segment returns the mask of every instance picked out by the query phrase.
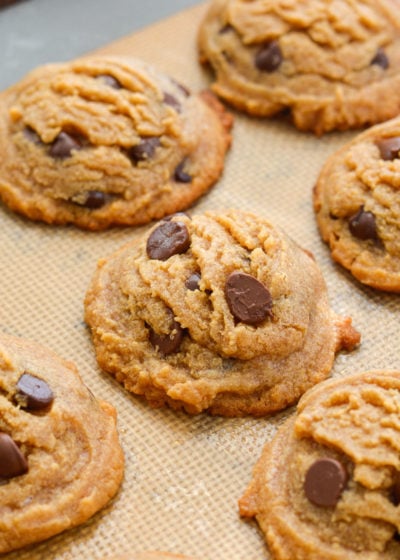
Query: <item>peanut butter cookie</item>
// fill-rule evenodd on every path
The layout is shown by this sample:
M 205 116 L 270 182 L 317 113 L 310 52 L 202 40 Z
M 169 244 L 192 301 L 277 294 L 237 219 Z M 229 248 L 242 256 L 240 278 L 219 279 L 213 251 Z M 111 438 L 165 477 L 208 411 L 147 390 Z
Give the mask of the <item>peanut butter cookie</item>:
M 311 130 L 318 134 L 331 130 L 353 128 L 386 120 L 398 114 L 400 109 L 400 14 L 396 0 L 258 0 L 213 0 L 200 28 L 199 39 L 200 60 L 209 63 L 215 73 L 215 82 L 212 87 L 217 94 L 237 108 L 253 115 L 270 116 L 290 110 L 295 126 L 302 130 Z
M 359 342 L 359 335 L 352 326 L 349 318 L 338 317 L 329 306 L 325 283 L 313 258 L 267 221 L 250 213 L 230 210 L 196 215 L 192 219 L 181 213 L 157 224 L 152 230 L 100 262 L 86 296 L 86 320 L 91 329 L 99 365 L 112 374 L 131 392 L 144 396 L 154 406 L 168 405 L 195 414 L 207 409 L 210 413 L 230 416 L 251 415 L 260 416 L 281 409 L 295 402 L 305 390 L 329 375 L 336 352 L 343 348 L 351 349 Z
M 299 402 L 296 415 L 288 420 L 279 430 L 272 441 L 266 445 L 254 470 L 253 479 L 239 503 L 241 515 L 257 518 L 275 560 L 320 560 L 394 560 L 400 557 L 400 427 L 399 422 L 400 400 L 400 372 L 375 371 L 356 374 L 343 378 L 326 381 L 311 389 Z
M 222 172 L 226 151 L 230 143 L 231 117 L 210 92 L 194 95 L 183 86 L 141 61 L 121 58 L 92 57 L 61 64 L 46 65 L 35 70 L 19 83 L 0 94 L 0 143 L 2 154 L 0 165 L 0 198 L 12 209 L 32 219 L 55 224 L 72 223 L 82 228 L 98 230 L 114 225 L 129 225 L 142 224 L 187 207 L 214 184 Z
M 322 238 L 329 244 L 333 259 L 350 271 L 357 280 L 376 289 L 395 292 L 400 292 L 400 196 L 399 185 L 400 163 L 400 119 L 396 118 L 380 125 L 375 126 L 358 136 L 331 156 L 324 165 L 314 190 L 314 206 Z
M 85 386 L 72 363 L 63 360 L 49 350 L 35 343 L 0 334 L 0 552 L 4 553 L 45 539 L 84 522 L 106 504 L 116 493 L 122 480 L 124 464 L 122 451 L 118 439 L 115 410 L 110 404 L 97 400 Z

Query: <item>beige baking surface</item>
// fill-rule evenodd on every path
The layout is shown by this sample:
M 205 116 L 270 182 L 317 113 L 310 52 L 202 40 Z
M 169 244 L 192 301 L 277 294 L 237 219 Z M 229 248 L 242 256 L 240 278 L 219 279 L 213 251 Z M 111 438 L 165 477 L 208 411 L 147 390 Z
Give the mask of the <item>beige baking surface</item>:
M 158 549 L 195 556 L 202 560 L 258 560 L 269 557 L 263 540 L 255 524 L 240 520 L 237 510 L 237 500 L 248 482 L 252 467 L 259 455 L 263 444 L 289 412 L 265 419 L 222 419 L 202 415 L 190 417 L 167 410 L 154 410 L 137 398 L 129 395 L 109 377 L 97 369 L 89 335 L 83 322 L 83 298 L 98 258 L 107 254 L 147 228 L 113 230 L 102 233 L 89 233 L 70 228 L 44 226 L 21 219 L 0 206 L 0 329 L 8 333 L 38 340 L 77 364 L 85 381 L 95 394 L 110 401 L 118 409 L 120 434 L 126 457 L 126 474 L 122 489 L 112 504 L 85 525 L 32 548 L 7 555 L 6 559 L 99 559 L 113 553 Z M 239 207 L 256 212 L 282 226 L 301 244 L 314 253 L 327 281 L 333 306 L 338 312 L 351 315 L 363 336 L 362 347 L 351 355 L 339 355 L 332 375 L 342 375 L 369 368 L 400 368 L 400 348 L 398 332 L 400 303 L 397 295 L 381 294 L 360 286 L 343 270 L 331 263 L 327 249 L 318 236 L 311 206 L 311 190 L 325 157 L 355 134 L 332 134 L 319 139 L 296 131 L 286 123 L 253 120 L 237 115 L 232 149 L 227 161 L 224 177 L 191 211 L 198 212 L 211 208 Z M 134 55 L 151 62 L 195 90 L 206 87 L 209 77 L 196 63 L 195 31 L 206 6 L 200 5 L 104 48 L 99 52 Z

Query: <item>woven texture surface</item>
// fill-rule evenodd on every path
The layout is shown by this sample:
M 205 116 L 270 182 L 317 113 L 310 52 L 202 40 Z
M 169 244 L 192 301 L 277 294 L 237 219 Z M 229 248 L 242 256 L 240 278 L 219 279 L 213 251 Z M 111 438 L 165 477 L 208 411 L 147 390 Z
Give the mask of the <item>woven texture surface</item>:
M 265 442 L 272 437 L 277 427 L 294 409 L 266 419 L 225 419 L 201 415 L 193 417 L 167 410 L 154 410 L 137 398 L 128 394 L 110 377 L 97 369 L 89 333 L 83 322 L 83 299 L 98 259 L 111 253 L 122 244 L 145 231 L 147 227 L 118 229 L 97 233 L 84 232 L 71 227 L 51 227 L 30 222 L 0 207 L 1 274 L 0 279 L 0 329 L 11 334 L 36 340 L 76 363 L 85 382 L 96 395 L 111 402 L 118 411 L 118 426 L 126 458 L 126 471 L 123 486 L 114 501 L 85 525 L 33 547 L 7 555 L 6 559 L 101 559 L 109 555 L 156 549 L 195 556 L 201 560 L 257 560 L 270 557 L 255 523 L 243 522 L 238 515 L 237 501 L 249 480 L 252 468 Z M 332 374 L 338 376 L 368 369 L 399 367 L 400 362 L 398 335 L 400 302 L 397 295 L 379 293 L 360 285 L 346 272 L 331 262 L 328 250 L 318 235 L 312 208 L 312 189 L 320 169 L 327 156 L 356 133 L 329 134 L 321 138 L 298 132 L 285 122 L 252 119 L 236 114 L 233 143 L 222 180 L 192 208 L 191 212 L 236 207 L 255 212 L 282 227 L 303 246 L 313 252 L 327 282 L 332 306 L 339 313 L 352 316 L 355 326 L 362 332 L 362 344 L 357 351 L 337 358 Z M 195 33 L 206 6 L 201 4 L 195 7 L 103 48 L 98 53 L 132 55 L 150 62 L 196 91 L 207 87 L 210 77 L 197 63 Z

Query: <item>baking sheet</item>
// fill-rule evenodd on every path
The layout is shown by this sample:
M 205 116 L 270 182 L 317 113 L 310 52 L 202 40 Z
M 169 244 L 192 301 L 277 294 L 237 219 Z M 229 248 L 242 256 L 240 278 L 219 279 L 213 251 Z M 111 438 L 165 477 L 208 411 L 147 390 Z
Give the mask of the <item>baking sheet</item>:
M 85 382 L 97 396 L 111 402 L 118 410 L 118 427 L 126 458 L 125 480 L 119 493 L 112 503 L 84 525 L 55 537 L 44 543 L 3 556 L 11 560 L 102 558 L 108 555 L 155 549 L 196 556 L 200 560 L 258 560 L 270 557 L 256 523 L 239 519 L 237 502 L 250 478 L 252 468 L 265 442 L 272 437 L 277 427 L 294 409 L 263 419 L 224 419 L 203 414 L 194 417 L 164 409 L 154 410 L 138 398 L 130 395 L 109 376 L 98 370 L 88 330 L 83 321 L 83 299 L 97 261 L 149 227 L 115 229 L 98 233 L 80 231 L 73 227 L 54 227 L 28 221 L 0 206 L 0 238 L 1 260 L 0 289 L 0 330 L 11 334 L 36 340 L 76 363 Z M 319 237 L 313 214 L 311 192 L 321 166 L 328 155 L 354 136 L 355 132 L 330 134 L 320 138 L 297 131 L 284 121 L 254 119 L 235 113 L 234 139 L 223 177 L 213 189 L 192 207 L 191 212 L 236 207 L 256 212 L 282 227 L 302 245 L 313 252 L 327 282 L 333 308 L 339 313 L 352 316 L 355 326 L 362 332 L 362 344 L 355 353 L 338 355 L 332 374 L 337 376 L 367 369 L 399 367 L 400 349 L 398 331 L 400 306 L 398 296 L 376 292 L 359 284 L 345 271 L 331 261 L 328 250 Z M 196 91 L 208 87 L 210 76 L 197 62 L 195 35 L 207 4 L 199 5 L 103 48 L 96 53 L 130 55 L 143 58 Z

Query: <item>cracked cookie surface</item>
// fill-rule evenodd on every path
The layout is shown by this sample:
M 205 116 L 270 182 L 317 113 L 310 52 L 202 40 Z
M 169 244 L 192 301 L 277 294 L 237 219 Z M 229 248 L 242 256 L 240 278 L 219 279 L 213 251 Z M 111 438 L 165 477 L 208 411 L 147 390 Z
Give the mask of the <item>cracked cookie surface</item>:
M 387 120 L 398 114 L 400 107 L 400 17 L 398 7 L 394 0 L 263 0 L 213 0 L 199 30 L 199 43 L 200 61 L 209 63 L 215 74 L 215 81 L 212 87 L 217 94 L 237 108 L 253 115 L 270 116 L 289 110 L 295 125 L 302 130 L 311 130 L 318 134 L 335 129 L 354 128 Z
M 252 480 L 239 504 L 241 514 L 246 517 L 255 517 L 261 527 L 274 558 L 278 560 L 293 558 L 300 560 L 362 560 L 393 560 L 399 557 L 400 549 L 398 534 L 400 527 L 400 429 L 398 420 L 400 408 L 400 372 L 373 371 L 351 375 L 343 378 L 325 381 L 312 389 L 299 400 L 296 415 L 284 423 L 271 442 L 267 443 L 255 467 Z
M 149 232 L 100 262 L 87 292 L 85 303 L 85 318 L 91 329 L 99 366 L 112 374 L 131 392 L 144 396 L 154 406 L 166 405 L 192 413 L 204 411 L 228 416 L 253 415 L 260 416 L 283 408 L 295 402 L 306 389 L 329 375 L 336 352 L 343 348 L 351 349 L 359 342 L 359 335 L 352 326 L 349 318 L 339 317 L 330 309 L 325 283 L 313 258 L 267 221 L 252 214 L 235 210 L 190 216 L 176 214 L 169 220 L 162 221 Z
M 83 383 L 74 365 L 60 358 L 49 350 L 33 342 L 0 334 L 0 552 L 4 553 L 45 539 L 84 522 L 105 505 L 116 493 L 122 480 L 124 465 L 123 455 L 118 439 L 115 410 L 110 404 L 96 399 Z
M 12 209 L 32 219 L 54 224 L 72 223 L 85 229 L 96 230 L 115 225 L 131 225 L 142 224 L 187 207 L 212 186 L 222 174 L 225 156 L 230 143 L 231 117 L 211 93 L 192 94 L 182 85 L 138 59 L 91 57 L 60 64 L 52 64 L 37 68 L 16 84 L 0 94 L 0 143 L 2 151 L 0 166 L 0 198 Z
M 330 157 L 323 167 L 314 190 L 314 206 L 319 227 L 322 237 L 329 245 L 333 259 L 350 271 L 357 280 L 374 288 L 387 291 L 400 292 L 400 193 L 399 189 L 400 157 L 400 119 L 397 118 L 376 126 L 357 136 Z

